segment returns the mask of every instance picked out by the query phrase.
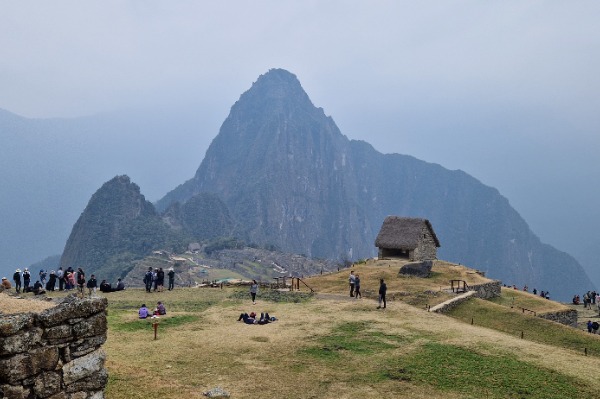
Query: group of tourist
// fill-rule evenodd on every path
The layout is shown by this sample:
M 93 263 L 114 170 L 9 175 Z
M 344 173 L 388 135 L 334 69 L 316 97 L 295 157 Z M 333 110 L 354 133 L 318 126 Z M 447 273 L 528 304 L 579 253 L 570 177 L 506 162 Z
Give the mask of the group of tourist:
M 96 292 L 98 285 L 95 275 L 93 274 L 87 279 L 85 273 L 82 268 L 78 268 L 76 272 L 71 266 L 64 270 L 61 266 L 57 271 L 51 270 L 49 274 L 42 268 L 38 274 L 39 278 L 32 284 L 31 272 L 26 267 L 22 272 L 18 267 L 13 275 L 13 280 L 17 294 L 30 292 L 37 296 L 46 293 L 46 291 L 55 291 L 58 283 L 58 291 L 64 291 L 76 290 L 83 296 L 87 292 L 88 296 L 92 296 Z M 105 291 L 101 288 L 101 292 L 110 292 L 125 289 L 124 283 L 119 278 L 116 289 Z M 7 278 L 3 278 L 3 286 L 11 288 Z M 102 283 L 106 283 L 105 279 Z
M 257 324 L 262 325 L 270 323 L 276 321 L 278 318 L 271 316 L 266 312 L 261 312 L 259 319 L 254 311 L 249 314 L 245 313 L 240 314 L 238 321 L 242 321 L 246 324 Z
M 585 309 L 592 309 L 592 305 L 598 305 L 599 310 L 600 312 L 600 294 L 595 291 L 587 291 L 583 296 L 583 302 L 579 295 L 575 295 L 572 300 L 572 303 L 575 305 L 583 304 Z
M 355 274 L 352 269 L 349 276 L 350 297 L 354 297 L 356 299 L 361 298 L 362 300 L 362 295 L 360 290 L 361 286 L 361 282 L 359 274 Z M 386 300 L 387 286 L 383 279 L 380 279 L 380 284 L 378 294 L 379 294 L 378 301 L 379 305 L 378 305 L 377 309 L 386 308 Z
M 546 299 L 550 299 L 550 296 L 549 291 L 540 291 L 539 294 L 542 297 Z M 518 290 L 519 288 L 514 284 L 511 286 L 507 286 L 505 283 L 503 286 L 506 288 L 513 288 L 514 290 Z M 534 287 L 532 291 L 531 291 L 533 295 L 538 295 L 538 290 Z M 529 288 L 526 284 L 523 288 L 524 293 L 525 292 L 529 292 Z
M 153 269 L 152 267 L 149 267 L 144 276 L 143 281 L 145 286 L 146 292 L 163 292 L 164 290 L 165 273 L 162 267 Z M 170 291 L 174 289 L 174 285 L 175 273 L 173 267 L 170 267 L 167 272 L 168 282 L 168 290 Z
M 165 305 L 160 301 L 158 301 L 156 306 L 152 312 L 146 307 L 146 304 L 142 304 L 138 311 L 138 315 L 140 319 L 145 319 L 149 317 L 156 316 L 156 317 L 164 315 L 168 314 L 167 313 Z

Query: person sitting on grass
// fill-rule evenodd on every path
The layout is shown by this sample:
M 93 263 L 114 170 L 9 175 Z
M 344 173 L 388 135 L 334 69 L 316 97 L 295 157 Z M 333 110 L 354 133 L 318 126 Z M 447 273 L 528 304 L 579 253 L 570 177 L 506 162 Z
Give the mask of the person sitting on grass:
M 105 293 L 112 292 L 112 288 L 110 282 L 109 284 L 106 280 L 102 280 L 99 287 L 100 291 Z
M 247 313 L 243 313 L 239 315 L 238 321 L 242 320 L 246 324 L 261 324 L 261 325 L 270 323 L 271 322 L 278 320 L 274 317 L 269 316 L 269 314 L 265 312 L 261 314 L 260 319 L 256 320 L 256 313 L 252 312 L 249 314 Z
M 140 320 L 141 319 L 146 319 L 149 315 L 149 311 L 145 304 L 143 304 L 141 308 L 140 308 L 138 312 Z
M 45 293 L 46 292 L 43 288 L 43 286 L 39 280 L 37 280 L 33 287 L 33 291 L 34 295 L 40 295 Z
M 158 303 L 157 301 L 157 306 L 154 310 L 153 315 L 166 315 L 166 309 L 163 303 L 159 301 Z

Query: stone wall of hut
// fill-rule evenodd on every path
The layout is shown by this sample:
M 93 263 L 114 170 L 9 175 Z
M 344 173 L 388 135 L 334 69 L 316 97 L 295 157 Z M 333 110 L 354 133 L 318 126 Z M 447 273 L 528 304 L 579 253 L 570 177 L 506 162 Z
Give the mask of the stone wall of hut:
M 416 249 L 411 254 L 411 260 L 419 261 L 428 260 L 433 260 L 437 259 L 437 249 L 435 240 L 433 236 L 427 226 L 423 226 L 422 231 L 420 237 L 420 243 Z
M 70 296 L 65 298 L 56 306 L 39 313 L 28 313 L 12 315 L 3 315 L 0 319 L 0 397 L 12 399 L 103 399 L 105 386 L 108 380 L 108 374 L 104 365 L 106 356 L 101 347 L 107 336 L 107 323 L 106 314 L 107 302 L 106 298 L 80 299 Z

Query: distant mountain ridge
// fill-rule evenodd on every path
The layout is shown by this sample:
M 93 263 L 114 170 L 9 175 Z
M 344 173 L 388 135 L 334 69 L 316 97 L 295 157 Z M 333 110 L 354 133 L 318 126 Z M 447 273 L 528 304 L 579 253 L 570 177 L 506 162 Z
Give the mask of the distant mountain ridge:
M 404 155 L 378 153 L 366 142 L 349 140 L 339 130 L 333 120 L 313 105 L 295 75 L 280 69 L 273 69 L 258 78 L 233 106 L 194 177 L 170 192 L 155 205 L 163 211 L 176 202 L 184 203 L 195 195 L 206 192 L 217 195 L 227 206 L 238 227 L 239 234 L 251 242 L 275 244 L 280 249 L 316 257 L 336 258 L 343 257 L 362 258 L 376 255 L 374 240 L 385 217 L 391 215 L 422 217 L 430 220 L 441 242 L 439 257 L 485 271 L 490 277 L 502 279 L 505 283 L 547 290 L 566 301 L 571 294 L 593 286 L 585 272 L 572 256 L 541 243 L 525 222 L 496 189 L 486 186 L 462 171 L 454 171 Z

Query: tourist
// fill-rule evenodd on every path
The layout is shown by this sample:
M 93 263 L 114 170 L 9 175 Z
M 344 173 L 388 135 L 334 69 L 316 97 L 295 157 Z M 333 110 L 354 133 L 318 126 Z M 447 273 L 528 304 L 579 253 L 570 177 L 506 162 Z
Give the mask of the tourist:
M 243 313 L 239 315 L 238 321 L 242 321 L 246 324 L 258 324 L 262 325 L 267 324 L 273 322 L 277 320 L 277 318 L 271 316 L 266 312 L 261 314 L 260 318 L 257 321 L 256 317 L 256 313 L 252 312 L 250 314 L 246 313 Z
M 40 269 L 39 276 L 40 281 L 42 285 L 45 285 L 46 283 L 47 271 L 43 270 L 45 269 Z
M 379 305 L 376 309 L 380 309 L 383 302 L 383 307 L 385 310 L 386 306 L 386 298 L 387 286 L 384 281 L 384 279 L 380 279 L 379 296 Z
M 22 273 L 23 279 L 23 291 L 26 292 L 30 292 L 30 287 L 31 275 L 27 268 L 24 268 L 23 275 Z
M 106 280 L 102 280 L 102 281 L 99 286 L 99 288 L 100 292 L 107 293 L 112 292 L 112 288 L 110 282 L 109 284 Z
M 140 319 L 146 319 L 149 315 L 149 311 L 145 304 L 143 304 L 139 310 L 138 313 Z
M 93 294 L 95 294 L 97 287 L 97 281 L 94 274 L 92 274 L 90 278 L 87 282 L 88 293 L 89 297 L 92 297 Z
M 21 288 L 21 271 L 18 267 L 15 271 L 15 272 L 13 275 L 13 280 L 15 284 L 16 293 L 19 294 L 20 294 Z
M 2 279 L 0 285 L 4 290 L 9 290 L 13 287 L 12 286 L 6 277 L 2 277 Z
M 355 283 L 355 277 L 353 269 L 350 273 L 349 278 L 350 293 L 350 297 L 354 297 Z
M 160 267 L 157 273 L 157 283 L 159 293 L 164 291 L 164 280 L 165 274 L 162 267 Z
M 587 327 L 588 333 L 592 333 L 592 331 L 593 329 L 591 320 L 588 320 L 587 323 Z
M 174 288 L 174 279 L 175 273 L 173 267 L 169 267 L 169 272 L 167 273 L 169 281 L 168 282 L 168 290 L 173 290 Z
M 154 311 L 154 315 L 166 315 L 166 309 L 163 303 L 159 301 L 158 303 L 157 301 L 157 305 Z
M 33 287 L 33 291 L 34 295 L 40 295 L 45 293 L 45 291 L 43 288 L 43 286 L 39 280 L 37 280 Z
M 153 291 L 156 292 L 158 287 L 158 268 L 156 268 L 153 273 L 152 277 L 153 281 Z
M 73 271 L 68 271 L 67 274 L 68 283 L 69 287 L 68 289 L 74 289 L 76 285 L 75 274 Z
M 152 267 L 149 267 L 147 272 L 145 273 L 143 281 L 145 285 L 146 291 L 146 292 L 150 293 L 151 292 L 153 276 L 152 269 Z
M 360 278 L 358 274 L 356 274 L 355 277 L 355 299 L 357 299 L 360 297 L 362 300 L 362 295 L 360 291 Z
M 125 285 L 121 278 L 119 278 L 117 284 L 116 291 L 120 291 L 125 290 Z
M 56 282 L 56 274 L 54 270 L 53 269 L 50 273 L 50 275 L 48 281 L 46 285 L 46 290 L 49 291 L 53 291 L 55 290 Z
M 85 274 L 82 268 L 78 268 L 77 275 L 77 282 L 78 290 L 82 297 L 84 294 L 84 288 L 86 283 Z
M 64 276 L 64 272 L 61 266 L 59 268 L 56 273 L 56 277 L 58 281 L 59 285 L 59 291 L 63 291 L 64 289 L 65 283 Z
M 258 292 L 258 284 L 256 280 L 253 280 L 251 285 L 250 288 L 250 293 L 253 304 L 256 304 L 256 296 Z

